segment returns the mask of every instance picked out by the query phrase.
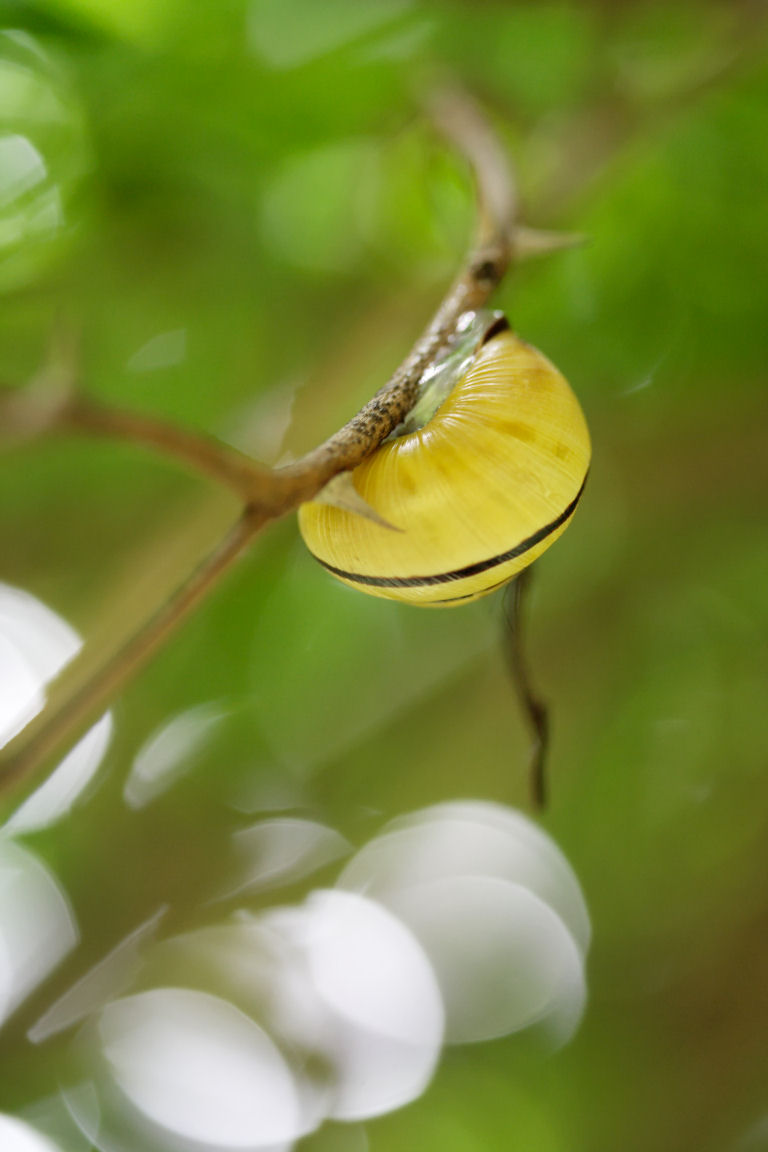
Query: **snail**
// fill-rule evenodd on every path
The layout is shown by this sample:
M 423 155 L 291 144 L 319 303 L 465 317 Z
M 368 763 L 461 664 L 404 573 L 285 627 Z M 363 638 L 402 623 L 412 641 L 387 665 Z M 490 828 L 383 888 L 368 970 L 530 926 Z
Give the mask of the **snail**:
M 300 506 L 299 529 L 310 552 L 332 574 L 345 583 L 373 595 L 417 605 L 446 606 L 472 601 L 503 585 L 545 551 L 565 530 L 583 493 L 590 460 L 590 436 L 579 404 L 565 378 L 542 354 L 515 335 L 502 315 L 485 321 L 469 362 L 444 398 L 428 382 L 408 421 L 350 474 L 357 493 L 375 512 L 378 521 L 317 500 Z

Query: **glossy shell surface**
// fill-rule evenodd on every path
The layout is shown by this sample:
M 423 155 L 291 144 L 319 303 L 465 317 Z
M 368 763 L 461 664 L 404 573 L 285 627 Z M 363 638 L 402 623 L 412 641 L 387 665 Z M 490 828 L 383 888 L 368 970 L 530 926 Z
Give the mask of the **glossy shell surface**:
M 377 513 L 400 531 L 393 531 L 359 515 L 316 502 L 303 505 L 299 512 L 300 530 L 311 553 L 339 579 L 369 594 L 415 604 L 448 605 L 470 601 L 505 583 L 547 549 L 568 525 L 583 490 L 590 461 L 589 433 L 579 404 L 565 378 L 542 354 L 508 330 L 494 336 L 481 347 L 470 367 L 427 423 L 418 430 L 385 443 L 353 472 L 354 487 Z

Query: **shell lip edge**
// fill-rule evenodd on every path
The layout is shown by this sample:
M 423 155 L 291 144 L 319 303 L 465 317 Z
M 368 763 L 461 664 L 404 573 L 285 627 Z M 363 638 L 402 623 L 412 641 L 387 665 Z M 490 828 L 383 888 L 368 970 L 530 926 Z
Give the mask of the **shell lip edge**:
M 584 491 L 589 475 L 589 468 L 576 495 L 561 513 L 545 525 L 508 550 L 494 556 L 451 571 L 429 575 L 408 577 L 379 577 L 346 571 L 325 561 L 310 549 L 310 553 L 321 566 L 339 578 L 362 587 L 399 588 L 423 587 L 450 583 L 477 575 L 517 558 L 538 545 L 567 522 L 574 513 Z

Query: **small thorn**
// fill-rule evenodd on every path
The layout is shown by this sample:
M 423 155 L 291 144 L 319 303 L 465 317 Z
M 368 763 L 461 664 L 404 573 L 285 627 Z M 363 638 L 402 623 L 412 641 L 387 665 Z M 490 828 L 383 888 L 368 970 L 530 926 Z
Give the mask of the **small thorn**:
M 18 388 L 2 387 L 0 398 L 0 445 L 5 449 L 31 441 L 55 428 L 75 399 L 79 372 L 79 345 L 78 334 L 72 325 L 58 321 L 50 334 L 43 364 L 25 386 Z
M 358 492 L 354 485 L 351 471 L 344 471 L 332 478 L 313 499 L 313 502 L 334 506 L 353 514 L 361 516 L 389 530 L 398 532 L 402 531 L 382 517 Z
M 517 259 L 526 259 L 558 251 L 580 246 L 587 242 L 588 237 L 581 233 L 577 233 L 543 230 L 528 227 L 520 225 L 515 228 L 513 239 L 514 252 Z

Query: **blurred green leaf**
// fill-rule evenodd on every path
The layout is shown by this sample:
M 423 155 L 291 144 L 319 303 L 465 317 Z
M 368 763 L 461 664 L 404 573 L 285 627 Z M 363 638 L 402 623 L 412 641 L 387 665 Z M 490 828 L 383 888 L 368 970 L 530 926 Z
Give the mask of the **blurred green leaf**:
M 552 709 L 551 808 L 543 818 L 576 868 L 594 919 L 589 1008 L 582 1029 L 567 1050 L 546 1054 L 521 1037 L 449 1052 L 422 1101 L 362 1128 L 331 1126 L 306 1141 L 308 1149 L 525 1148 L 532 1152 L 754 1148 L 764 1101 L 766 906 L 766 686 L 768 474 L 765 465 L 768 266 L 766 112 L 768 100 L 766 21 L 760 6 L 709 2 L 612 4 L 229 0 L 200 6 L 176 0 L 29 0 L 1 4 L 0 149 L 0 378 L 20 387 L 41 367 L 56 319 L 66 317 L 82 335 L 82 386 L 98 397 L 208 430 L 274 460 L 319 441 L 371 394 L 402 359 L 458 265 L 472 229 L 472 190 L 465 169 L 424 122 L 419 101 L 428 84 L 452 75 L 483 101 L 516 161 L 526 224 L 585 232 L 585 246 L 526 263 L 497 294 L 518 330 L 561 367 L 583 402 L 593 434 L 594 463 L 584 499 L 565 537 L 540 562 L 528 632 L 533 681 Z M 304 552 L 292 520 L 267 530 L 250 555 L 118 703 L 112 753 L 94 789 L 65 823 L 29 838 L 68 891 L 82 931 L 81 951 L 0 1034 L 1 1108 L 23 1110 L 52 1095 L 67 1063 L 68 1039 L 33 1049 L 24 1031 L 68 984 L 164 901 L 183 925 L 209 916 L 203 905 L 229 864 L 232 832 L 276 808 L 303 813 L 363 842 L 388 816 L 462 794 L 525 804 L 528 738 L 500 656 L 500 605 L 492 600 L 455 611 L 419 613 L 338 586 Z M 125 616 L 153 606 L 235 516 L 233 501 L 134 447 L 57 438 L 8 452 L 0 481 L 1 579 L 36 593 L 101 647 Z M 122 785 L 148 736 L 181 712 L 216 701 L 224 714 L 213 738 L 168 790 L 137 812 L 125 807 Z

